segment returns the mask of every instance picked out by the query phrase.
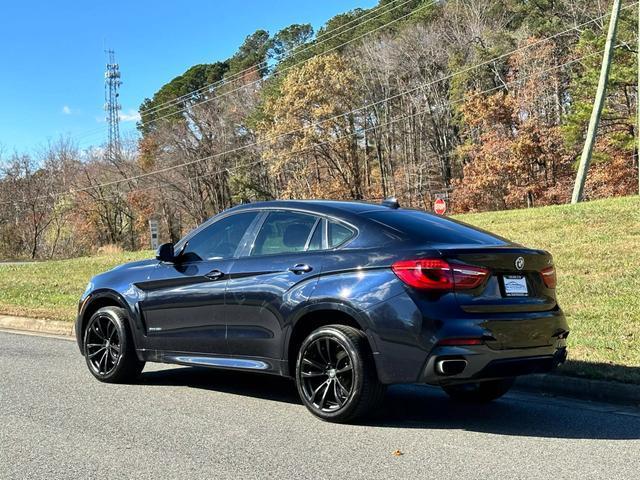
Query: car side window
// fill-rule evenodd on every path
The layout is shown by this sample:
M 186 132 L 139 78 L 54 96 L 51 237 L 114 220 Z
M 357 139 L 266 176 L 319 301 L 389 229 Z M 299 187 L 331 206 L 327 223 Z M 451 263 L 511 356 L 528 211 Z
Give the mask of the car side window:
M 215 222 L 189 240 L 181 256 L 181 261 L 189 261 L 210 260 L 228 258 L 232 257 L 235 253 L 245 233 L 258 214 L 257 212 L 245 212 L 231 215 Z
M 288 253 L 304 251 L 313 229 L 317 222 L 317 217 L 310 215 L 300 213 L 299 212 L 273 212 L 269 213 L 260 230 L 255 240 L 251 256 Z
M 329 248 L 335 248 L 343 244 L 354 236 L 355 232 L 349 228 L 339 223 L 330 221 L 328 223 L 328 242 Z

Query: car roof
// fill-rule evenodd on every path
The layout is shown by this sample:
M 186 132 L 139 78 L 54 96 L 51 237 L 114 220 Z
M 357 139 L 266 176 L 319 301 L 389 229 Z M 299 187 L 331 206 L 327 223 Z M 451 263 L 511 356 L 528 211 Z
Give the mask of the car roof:
M 305 210 L 322 214 L 345 214 L 358 215 L 364 213 L 380 210 L 389 210 L 389 208 L 380 204 L 369 203 L 362 201 L 346 201 L 324 200 L 273 200 L 240 205 L 230 209 L 234 211 L 246 209 L 275 209 L 280 208 Z

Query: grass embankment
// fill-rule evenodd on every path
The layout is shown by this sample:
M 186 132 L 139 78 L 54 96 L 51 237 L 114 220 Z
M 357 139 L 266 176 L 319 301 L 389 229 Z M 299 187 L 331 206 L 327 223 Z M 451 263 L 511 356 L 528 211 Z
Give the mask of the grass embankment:
M 139 252 L 128 252 L 111 255 L 78 258 L 66 260 L 0 265 L 0 313 L 4 314 L 58 320 L 71 321 L 75 320 L 79 300 L 90 278 L 98 273 L 103 272 L 123 263 L 152 257 L 152 251 L 143 251 Z
M 481 227 L 528 246 L 548 250 L 553 254 L 558 274 L 558 295 L 560 304 L 568 318 L 571 330 L 569 339 L 570 361 L 563 369 L 569 373 L 599 378 L 612 378 L 640 383 L 640 196 L 587 202 L 576 206 L 565 205 L 523 210 L 462 215 L 461 220 Z
M 558 294 L 560 303 L 568 317 L 572 332 L 569 339 L 571 362 L 564 368 L 568 373 L 629 381 L 640 383 L 640 279 L 640 196 L 590 202 L 574 206 L 567 205 L 512 211 L 463 215 L 458 218 L 529 246 L 549 250 L 554 256 L 559 278 Z M 0 265 L 0 313 L 70 321 L 74 319 L 78 300 L 90 276 L 124 262 L 150 257 L 153 253 L 146 251 L 133 253 L 19 265 Z

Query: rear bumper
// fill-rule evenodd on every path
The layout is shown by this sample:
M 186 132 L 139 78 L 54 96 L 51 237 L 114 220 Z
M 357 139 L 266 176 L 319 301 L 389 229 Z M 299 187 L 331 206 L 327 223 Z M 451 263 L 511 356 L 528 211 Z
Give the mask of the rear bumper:
M 547 347 L 505 350 L 498 351 L 491 349 L 485 345 L 464 347 L 436 347 L 429 357 L 423 368 L 419 382 L 435 385 L 445 385 L 475 381 L 482 381 L 538 373 L 548 373 L 564 362 L 567 356 L 566 346 L 562 345 Z
M 513 376 L 548 371 L 564 360 L 566 353 L 566 338 L 570 331 L 561 308 L 544 311 L 476 314 L 461 311 L 455 298 L 437 298 L 430 301 L 417 301 L 408 294 L 400 294 L 366 311 L 367 323 L 371 326 L 366 330 L 373 352 L 379 379 L 383 384 L 417 383 L 442 384 Z M 464 369 L 454 375 L 444 375 L 437 370 L 437 363 L 442 357 L 463 359 L 466 363 Z M 439 345 L 439 341 L 457 338 L 482 339 L 482 344 L 470 346 Z

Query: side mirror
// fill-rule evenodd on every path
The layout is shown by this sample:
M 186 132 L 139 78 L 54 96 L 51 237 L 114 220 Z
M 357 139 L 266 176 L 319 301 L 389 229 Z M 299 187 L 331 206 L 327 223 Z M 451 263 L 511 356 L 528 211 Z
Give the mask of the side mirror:
M 159 246 L 156 253 L 156 259 L 160 261 L 169 263 L 173 263 L 176 259 L 174 251 L 174 247 L 173 243 L 166 243 Z

